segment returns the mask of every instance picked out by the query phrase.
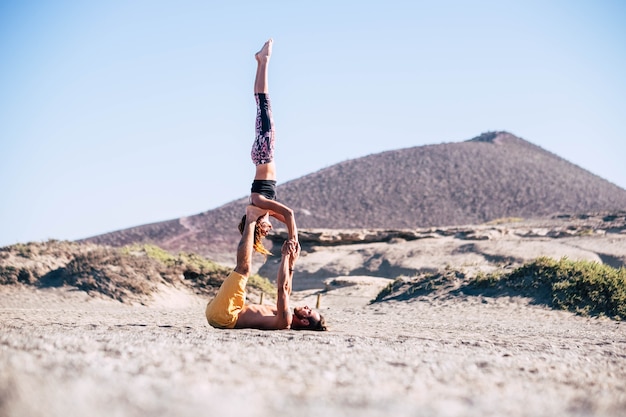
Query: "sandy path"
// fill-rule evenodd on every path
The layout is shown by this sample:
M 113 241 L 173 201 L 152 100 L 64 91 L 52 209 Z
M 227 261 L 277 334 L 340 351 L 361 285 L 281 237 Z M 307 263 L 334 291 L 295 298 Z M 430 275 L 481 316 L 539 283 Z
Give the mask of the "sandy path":
M 358 286 L 337 288 L 322 297 L 321 309 L 333 327 L 326 333 L 251 330 L 221 331 L 208 327 L 203 316 L 204 300 L 189 295 L 172 293 L 150 306 L 128 306 L 105 300 L 90 299 L 81 292 L 60 290 L 35 291 L 0 288 L 0 416 L 142 416 L 147 415 L 206 416 L 269 416 L 281 412 L 285 416 L 624 416 L 626 409 L 626 333 L 622 323 L 604 319 L 589 319 L 530 305 L 519 299 L 428 299 L 367 305 L 384 280 L 368 285 L 364 278 Z M 293 297 L 315 305 L 315 293 L 302 291 Z

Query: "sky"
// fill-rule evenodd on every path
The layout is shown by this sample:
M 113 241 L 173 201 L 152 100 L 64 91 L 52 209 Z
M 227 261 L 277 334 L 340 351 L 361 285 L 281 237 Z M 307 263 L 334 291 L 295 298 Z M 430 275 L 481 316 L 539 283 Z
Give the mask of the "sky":
M 489 131 L 504 130 L 533 143 L 621 187 L 626 188 L 626 2 L 620 0 L 438 1 L 231 1 L 187 0 L 31 1 L 5 0 L 0 1 L 0 246 L 52 239 L 74 240 L 130 227 L 197 214 L 247 196 L 254 173 L 249 151 L 254 137 L 255 106 L 252 91 L 256 52 L 270 36 L 274 41 L 269 80 L 277 138 L 276 159 L 279 185 L 340 162 L 380 152 L 424 145 L 464 141 Z

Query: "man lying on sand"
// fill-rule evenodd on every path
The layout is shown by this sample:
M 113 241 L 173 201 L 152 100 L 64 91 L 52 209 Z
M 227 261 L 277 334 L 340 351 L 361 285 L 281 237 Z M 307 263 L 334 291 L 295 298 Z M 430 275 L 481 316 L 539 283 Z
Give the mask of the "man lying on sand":
M 209 323 L 213 327 L 226 329 L 239 328 L 250 328 L 272 330 L 290 329 L 297 330 L 326 330 L 325 320 L 322 315 L 306 306 L 293 308 L 293 314 L 289 308 L 289 298 L 291 293 L 293 273 L 293 267 L 300 253 L 300 246 L 296 242 L 286 241 L 283 245 L 281 251 L 281 260 L 277 278 L 277 301 L 276 306 L 253 304 L 245 304 L 246 295 L 245 288 L 250 272 L 254 241 L 254 232 L 256 223 L 268 216 L 268 212 L 250 204 L 246 209 L 245 223 L 242 235 L 237 251 L 237 264 L 234 270 L 222 284 L 215 298 L 208 303 L 206 310 L 206 316 Z

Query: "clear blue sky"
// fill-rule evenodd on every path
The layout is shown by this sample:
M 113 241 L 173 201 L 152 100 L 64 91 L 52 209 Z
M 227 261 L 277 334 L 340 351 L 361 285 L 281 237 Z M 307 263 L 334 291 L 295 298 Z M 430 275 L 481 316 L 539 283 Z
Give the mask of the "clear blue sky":
M 0 2 L 0 246 L 49 238 L 73 240 L 133 226 L 196 214 L 248 195 L 254 169 L 249 157 L 254 128 L 254 103 L 251 91 L 255 67 L 253 55 L 269 36 L 275 39 L 270 71 L 270 87 L 277 130 L 279 183 L 298 178 L 339 162 L 387 150 L 465 140 L 487 131 L 507 130 L 626 189 L 626 2 L 617 0 L 559 1 L 291 1 L 5 1 Z

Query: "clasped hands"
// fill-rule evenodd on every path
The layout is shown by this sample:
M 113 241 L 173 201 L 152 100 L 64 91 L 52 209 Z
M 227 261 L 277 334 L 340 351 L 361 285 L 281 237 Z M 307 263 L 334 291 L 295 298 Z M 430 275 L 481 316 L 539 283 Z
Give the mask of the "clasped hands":
M 301 248 L 299 242 L 294 239 L 290 239 L 286 241 L 282 244 L 281 254 L 284 256 L 290 256 L 290 264 L 295 263 L 300 254 Z

